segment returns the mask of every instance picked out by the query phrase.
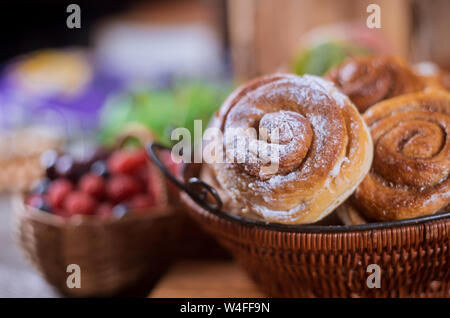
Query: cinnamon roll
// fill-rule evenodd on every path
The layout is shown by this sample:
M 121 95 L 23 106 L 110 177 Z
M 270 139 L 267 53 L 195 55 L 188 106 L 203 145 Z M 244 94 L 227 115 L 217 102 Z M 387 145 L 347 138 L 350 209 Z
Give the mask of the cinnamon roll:
M 334 82 L 337 87 L 352 100 L 359 110 L 362 113 L 371 106 L 386 99 L 409 93 L 417 92 L 423 90 L 425 85 L 419 76 L 415 75 L 413 71 L 401 60 L 397 58 L 388 56 L 368 56 L 363 57 L 351 58 L 329 71 L 325 76 L 325 78 Z
M 428 91 L 401 96 L 380 103 L 371 107 L 363 116 L 371 132 L 374 145 L 374 157 L 371 170 L 358 187 L 351 199 L 339 208 L 340 215 L 350 223 L 357 223 L 361 221 L 358 217 L 358 212 L 363 220 L 395 220 L 411 218 L 432 214 L 444 210 L 450 203 L 450 94 L 444 91 Z
M 222 191 L 239 207 L 238 211 L 225 207 L 225 210 L 248 217 L 255 217 L 270 222 L 291 224 L 316 222 L 330 213 L 353 192 L 370 168 L 373 150 L 370 134 L 365 123 L 356 108 L 348 98 L 337 90 L 332 83 L 318 77 L 277 74 L 256 79 L 238 88 L 224 103 L 209 125 L 223 133 L 223 137 L 211 141 L 216 148 L 227 154 L 226 160 L 221 162 L 216 159 L 210 166 Z M 267 160 L 263 153 L 269 153 L 271 161 Z M 235 156 L 227 156 L 231 151 Z M 239 150 L 237 145 L 244 145 Z

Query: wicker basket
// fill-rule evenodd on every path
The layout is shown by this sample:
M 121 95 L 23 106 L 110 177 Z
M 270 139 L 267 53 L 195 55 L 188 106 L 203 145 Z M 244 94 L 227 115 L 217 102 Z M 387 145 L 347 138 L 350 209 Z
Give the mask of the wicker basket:
M 160 145 L 153 145 L 150 152 L 155 162 L 171 180 L 184 190 L 181 197 L 187 212 L 231 252 L 235 259 L 243 266 L 250 276 L 267 295 L 275 297 L 450 297 L 450 213 L 429 216 L 415 219 L 350 226 L 298 225 L 278 225 L 244 219 L 221 211 L 221 201 L 214 189 L 196 178 L 199 174 L 202 165 L 186 164 L 183 182 L 178 181 L 167 173 L 162 164 L 157 161 L 156 148 Z M 369 288 L 367 282 L 372 272 L 367 270 L 370 264 L 377 264 L 380 269 L 380 288 Z M 208 196 L 215 199 L 216 203 L 206 200 Z
M 14 202 L 14 232 L 16 237 L 27 257 L 48 282 L 64 294 L 79 297 L 102 297 L 115 295 L 127 289 L 131 289 L 144 282 L 147 289 L 157 279 L 167 266 L 172 256 L 179 230 L 180 218 L 168 207 L 161 208 L 139 216 L 131 216 L 116 220 L 107 221 L 84 218 L 73 218 L 67 219 L 40 211 L 31 207 L 23 205 L 23 197 L 15 197 Z M 69 274 L 66 267 L 71 264 L 76 264 L 80 266 L 81 272 L 81 288 L 68 288 L 67 281 Z
M 121 219 L 103 220 L 92 217 L 75 216 L 68 219 L 41 211 L 25 205 L 23 196 L 14 197 L 14 215 L 15 233 L 19 243 L 32 263 L 42 274 L 46 280 L 64 294 L 71 296 L 86 297 L 103 297 L 121 294 L 128 295 L 148 295 L 149 289 L 167 267 L 175 254 L 177 240 L 183 218 L 175 211 L 176 207 L 168 203 L 167 192 L 159 194 L 164 197 L 164 205 L 138 215 L 131 213 Z M 151 133 L 142 125 L 135 124 L 125 127 L 116 140 L 116 148 L 123 147 L 130 138 L 138 139 L 142 146 L 154 139 Z M 68 288 L 67 281 L 69 274 L 66 267 L 71 264 L 79 265 L 81 270 L 81 288 Z M 161 183 L 165 183 L 162 175 L 155 166 L 149 166 L 158 176 Z

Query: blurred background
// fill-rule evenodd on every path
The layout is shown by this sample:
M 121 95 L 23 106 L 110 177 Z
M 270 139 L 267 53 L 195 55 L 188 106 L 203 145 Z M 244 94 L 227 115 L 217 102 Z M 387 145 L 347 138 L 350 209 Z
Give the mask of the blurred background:
M 378 53 L 398 55 L 413 63 L 450 70 L 450 43 L 447 39 L 450 28 L 450 2 L 446 0 L 343 0 L 339 1 L 327 0 L 155 0 L 77 1 L 43 0 L 23 1 L 3 0 L 0 5 L 0 128 L 0 270 L 0 297 L 45 297 L 60 296 L 25 261 L 15 244 L 11 233 L 12 211 L 10 200 L 14 193 L 28 191 L 44 173 L 42 156 L 48 149 L 69 152 L 75 157 L 83 157 L 100 145 L 113 145 L 121 131 L 131 123 L 138 123 L 148 128 L 157 139 L 167 145 L 172 144 L 170 134 L 173 127 L 186 127 L 192 131 L 194 119 L 202 119 L 206 125 L 210 117 L 235 86 L 255 76 L 280 71 L 301 74 L 308 73 L 320 75 L 349 56 Z M 381 29 L 370 29 L 365 25 L 369 14 L 366 9 L 373 2 L 381 7 Z M 66 10 L 70 3 L 77 3 L 81 10 L 81 28 L 69 29 L 65 23 L 71 13 Z

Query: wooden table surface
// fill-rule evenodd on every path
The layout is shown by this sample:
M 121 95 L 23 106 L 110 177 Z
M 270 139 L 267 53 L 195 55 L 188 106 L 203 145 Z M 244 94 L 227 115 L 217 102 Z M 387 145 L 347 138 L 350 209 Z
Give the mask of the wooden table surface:
M 244 271 L 236 264 L 232 261 L 217 261 L 202 260 L 198 261 L 180 261 L 171 266 L 167 273 L 155 287 L 149 297 L 190 298 L 229 298 L 252 297 L 256 298 L 265 297 L 257 288 Z

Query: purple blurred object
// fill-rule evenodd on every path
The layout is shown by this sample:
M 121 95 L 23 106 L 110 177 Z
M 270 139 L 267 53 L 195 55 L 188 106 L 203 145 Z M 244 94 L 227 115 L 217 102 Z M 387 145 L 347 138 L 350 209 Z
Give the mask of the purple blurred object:
M 67 138 L 71 138 L 77 135 L 90 132 L 97 128 L 99 117 L 99 111 L 109 95 L 119 89 L 121 85 L 118 80 L 102 75 L 97 72 L 86 51 L 78 49 L 67 49 L 65 50 L 47 50 L 37 51 L 15 59 L 5 66 L 0 77 L 0 130 L 8 130 L 34 124 L 41 124 L 61 128 L 65 133 Z

